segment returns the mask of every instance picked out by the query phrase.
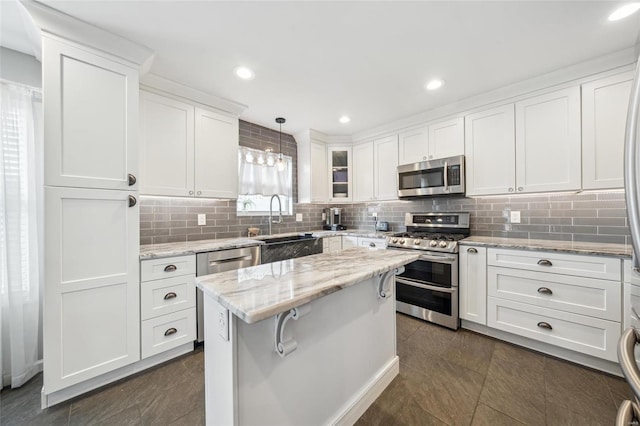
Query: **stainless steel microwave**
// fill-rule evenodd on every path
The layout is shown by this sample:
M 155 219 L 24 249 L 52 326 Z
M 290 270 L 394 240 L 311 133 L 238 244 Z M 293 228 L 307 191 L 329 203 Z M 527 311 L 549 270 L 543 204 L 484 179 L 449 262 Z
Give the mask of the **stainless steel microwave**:
M 398 166 L 398 194 L 399 198 L 426 196 L 442 195 L 465 194 L 465 179 L 464 156 L 457 156 L 409 164 Z

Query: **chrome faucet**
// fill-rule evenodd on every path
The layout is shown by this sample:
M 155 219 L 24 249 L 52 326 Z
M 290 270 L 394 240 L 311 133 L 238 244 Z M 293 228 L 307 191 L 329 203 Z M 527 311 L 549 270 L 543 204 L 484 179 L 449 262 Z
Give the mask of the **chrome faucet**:
M 269 235 L 272 235 L 272 223 L 274 223 L 278 224 L 282 223 L 282 210 L 281 201 L 280 197 L 276 194 L 275 194 L 271 197 L 270 202 L 269 223 Z M 279 216 L 277 221 L 273 221 L 273 202 L 274 198 L 276 198 L 278 202 L 279 206 Z

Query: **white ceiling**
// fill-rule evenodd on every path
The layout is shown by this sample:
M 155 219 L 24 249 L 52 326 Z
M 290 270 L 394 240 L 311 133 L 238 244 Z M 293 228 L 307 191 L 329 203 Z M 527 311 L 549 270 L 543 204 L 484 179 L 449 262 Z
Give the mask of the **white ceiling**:
M 500 87 L 635 45 L 640 31 L 640 13 L 619 22 L 608 22 L 606 18 L 622 2 L 602 1 L 471 1 L 375 2 L 299 1 L 295 2 L 129 1 L 44 1 L 47 5 L 149 47 L 157 53 L 151 72 L 201 90 L 248 105 L 242 119 L 277 129 L 274 119 L 279 116 L 288 118 L 282 130 L 292 134 L 309 127 L 331 135 L 348 135 Z M 257 77 L 252 81 L 239 81 L 232 70 L 240 64 L 253 68 Z M 444 78 L 446 85 L 438 91 L 428 93 L 422 87 L 432 77 Z M 343 113 L 353 118 L 348 125 L 337 123 Z M 6 43 L 5 21 L 2 17 L 2 43 Z

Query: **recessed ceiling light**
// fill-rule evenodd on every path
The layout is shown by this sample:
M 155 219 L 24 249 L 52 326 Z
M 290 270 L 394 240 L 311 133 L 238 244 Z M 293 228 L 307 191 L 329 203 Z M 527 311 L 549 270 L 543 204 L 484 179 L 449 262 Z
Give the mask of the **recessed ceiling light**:
M 444 85 L 444 81 L 439 79 L 435 79 L 426 84 L 425 88 L 428 90 L 435 90 L 443 86 Z
M 608 20 L 611 21 L 615 21 L 620 20 L 629 16 L 634 13 L 640 9 L 640 3 L 629 3 L 617 9 L 609 15 Z
M 346 116 L 342 116 L 339 118 L 339 122 L 343 124 L 349 123 L 351 121 L 350 117 Z
M 248 68 L 243 66 L 240 66 L 235 68 L 235 74 L 240 78 L 244 80 L 251 80 L 255 78 L 255 74 L 252 70 Z

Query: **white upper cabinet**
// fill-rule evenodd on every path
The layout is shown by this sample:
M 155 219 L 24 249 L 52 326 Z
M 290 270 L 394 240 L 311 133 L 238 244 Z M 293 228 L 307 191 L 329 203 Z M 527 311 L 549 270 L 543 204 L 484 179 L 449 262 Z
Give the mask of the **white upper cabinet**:
M 508 193 L 515 191 L 515 145 L 514 104 L 510 104 L 469 115 L 465 117 L 465 127 L 466 195 L 484 195 Z
M 431 159 L 429 156 L 428 133 L 427 126 L 405 131 L 399 133 L 398 138 L 399 164 L 406 164 L 424 161 Z
M 624 136 L 629 98 L 633 79 L 633 72 L 626 72 L 587 83 L 582 86 L 582 179 L 583 189 L 598 189 L 623 188 L 623 164 Z
M 140 90 L 141 108 L 140 132 L 141 136 L 141 193 L 147 195 L 188 196 L 222 198 L 237 198 L 237 164 L 239 131 L 237 118 L 199 107 L 188 102 L 162 96 Z
M 353 201 L 362 202 L 397 199 L 397 177 L 398 155 L 398 137 L 394 135 L 370 142 L 353 146 Z
M 464 154 L 464 117 L 460 117 L 453 119 L 429 125 L 428 130 L 429 159 L 445 158 Z
M 297 147 L 298 169 L 298 203 L 327 202 L 328 198 L 327 183 L 328 182 L 327 173 L 328 168 L 327 161 L 327 148 L 325 143 L 315 137 L 315 131 L 311 130 L 307 130 L 295 135 Z
M 465 142 L 467 195 L 483 195 L 571 190 L 580 190 L 581 184 L 580 92 L 578 86 L 534 97 L 515 103 L 472 114 L 465 117 Z
M 399 159 L 398 164 L 406 164 L 459 155 L 464 154 L 464 117 L 459 117 L 454 119 L 438 122 L 429 125 L 407 130 L 399 133 L 398 138 L 398 145 Z
M 189 104 L 147 92 L 140 91 L 140 132 L 141 138 L 140 151 L 141 155 L 140 168 L 142 178 L 140 182 L 140 190 L 143 194 L 188 196 L 190 191 L 194 190 L 194 125 L 194 107 Z
M 376 200 L 392 200 L 398 198 L 397 177 L 398 155 L 398 139 L 396 135 L 374 141 L 374 161 L 373 165 L 374 177 L 374 196 Z
M 43 37 L 43 89 L 46 93 L 44 100 L 46 142 L 45 147 L 45 185 L 107 189 L 137 190 L 134 179 L 138 174 L 137 128 L 138 124 L 138 72 L 134 68 L 47 37 Z
M 374 141 L 353 146 L 353 201 L 358 202 L 365 201 L 371 201 L 375 200 L 374 193 L 374 180 L 373 175 L 375 174 L 374 167 Z
M 577 86 L 524 100 L 516 103 L 516 192 L 537 192 L 571 190 L 579 190 L 581 186 L 581 143 L 580 90 Z
M 348 146 L 344 147 L 337 147 L 329 146 L 327 156 L 329 179 L 329 202 L 351 202 L 353 198 L 352 192 L 353 188 L 352 183 L 352 177 L 353 173 L 352 166 L 352 147 Z
M 195 195 L 203 197 L 226 198 L 237 198 L 238 186 L 238 166 L 239 126 L 238 119 L 201 108 L 196 108 L 195 113 Z

